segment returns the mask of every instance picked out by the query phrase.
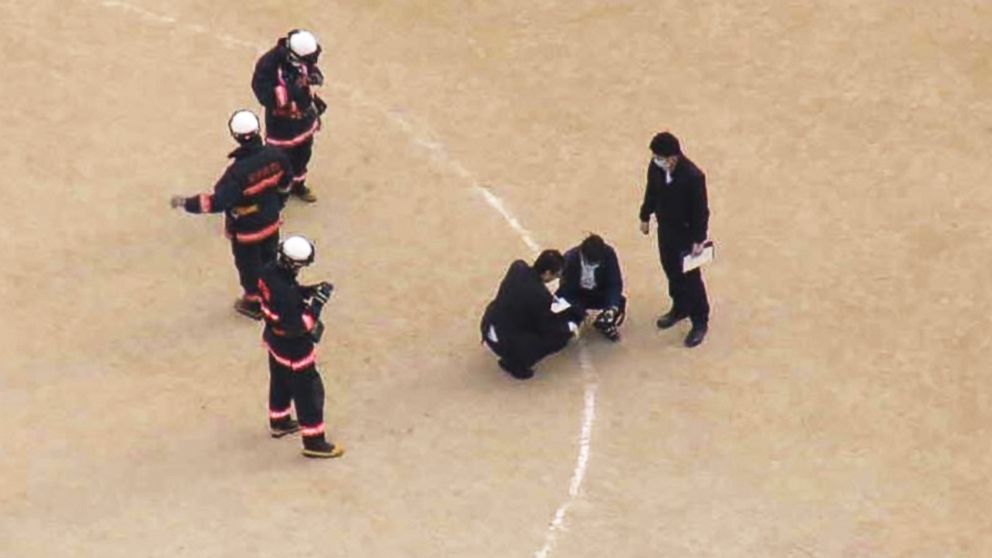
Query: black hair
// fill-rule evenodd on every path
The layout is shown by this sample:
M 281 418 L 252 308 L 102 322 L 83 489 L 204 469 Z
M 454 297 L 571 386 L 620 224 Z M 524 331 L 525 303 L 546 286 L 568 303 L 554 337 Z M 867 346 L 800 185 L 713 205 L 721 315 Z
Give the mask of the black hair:
M 582 242 L 579 247 L 581 253 L 586 262 L 593 264 L 602 262 L 606 254 L 606 244 L 602 238 L 598 235 L 593 233 L 586 237 Z
M 560 273 L 564 266 L 564 258 L 558 250 L 550 249 L 541 252 L 534 262 L 533 269 L 540 275 L 549 272 L 556 274 Z
M 665 157 L 682 154 L 679 140 L 672 134 L 666 131 L 656 134 L 653 138 L 650 144 L 650 149 L 654 154 Z

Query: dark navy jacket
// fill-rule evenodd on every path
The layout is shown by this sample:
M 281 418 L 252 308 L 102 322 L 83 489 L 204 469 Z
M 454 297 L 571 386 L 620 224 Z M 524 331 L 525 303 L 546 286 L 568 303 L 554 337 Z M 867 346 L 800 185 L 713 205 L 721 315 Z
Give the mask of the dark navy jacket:
M 285 38 L 278 40 L 276 45 L 261 57 L 256 64 L 252 80 L 252 89 L 257 99 L 265 108 L 265 115 L 267 142 L 278 147 L 287 148 L 300 144 L 311 138 L 319 127 L 318 110 L 317 104 L 323 104 L 316 95 L 311 84 L 314 80 L 322 83 L 323 77 L 316 65 L 303 64 L 300 68 L 288 62 L 288 49 Z
M 257 243 L 277 233 L 280 225 L 280 213 L 282 205 L 277 192 L 288 188 L 292 177 L 290 162 L 280 149 L 264 145 L 258 139 L 239 147 L 228 155 L 233 160 L 215 185 L 212 194 L 205 193 L 186 198 L 184 208 L 189 213 L 225 213 L 225 228 L 228 235 L 237 242 L 244 244 Z
M 289 270 L 281 266 L 276 262 L 270 262 L 264 268 L 258 283 L 261 299 L 260 304 L 266 323 L 263 336 L 264 342 L 273 358 L 281 364 L 294 370 L 303 370 L 314 364 L 316 357 L 316 346 L 311 334 L 317 326 L 321 309 L 320 305 L 307 303 L 308 293 L 298 283 L 295 275 Z
M 606 307 L 620 307 L 623 289 L 623 281 L 618 258 L 614 249 L 606 244 L 606 255 L 595 271 L 596 292 L 602 295 Z M 573 303 L 580 301 L 583 290 L 581 284 L 581 256 L 579 247 L 568 250 L 564 255 L 565 263 L 562 275 L 556 295 Z

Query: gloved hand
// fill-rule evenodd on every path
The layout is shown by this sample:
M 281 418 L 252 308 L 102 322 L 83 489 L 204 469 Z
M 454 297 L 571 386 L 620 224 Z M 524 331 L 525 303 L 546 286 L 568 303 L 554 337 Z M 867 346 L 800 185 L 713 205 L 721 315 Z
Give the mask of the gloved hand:
M 322 305 L 327 302 L 334 288 L 332 284 L 327 282 L 322 282 L 314 286 L 314 290 L 312 295 L 313 299 Z
M 324 81 L 324 77 L 322 73 L 319 69 L 314 66 L 310 66 L 308 70 L 308 78 L 309 84 L 315 86 L 319 86 L 323 85 Z
M 306 76 L 298 73 L 291 76 L 287 75 L 285 79 L 285 84 L 288 95 L 290 101 L 296 101 L 299 105 L 308 95 L 306 91 L 309 86 L 309 82 Z
M 323 115 L 327 108 L 327 103 L 322 99 L 318 96 L 314 95 L 313 100 L 313 105 L 317 112 L 318 116 Z
M 326 282 L 322 282 L 309 288 L 310 289 L 309 297 L 311 298 L 310 305 L 310 309 L 315 318 L 319 318 L 320 315 L 324 306 L 328 300 L 333 290 L 333 285 Z
M 321 339 L 325 329 L 325 327 L 322 321 L 318 320 L 313 328 L 310 333 L 311 340 L 315 343 L 319 343 Z
M 570 332 L 573 336 L 577 336 L 579 329 L 579 327 L 577 323 L 570 321 L 566 323 Z

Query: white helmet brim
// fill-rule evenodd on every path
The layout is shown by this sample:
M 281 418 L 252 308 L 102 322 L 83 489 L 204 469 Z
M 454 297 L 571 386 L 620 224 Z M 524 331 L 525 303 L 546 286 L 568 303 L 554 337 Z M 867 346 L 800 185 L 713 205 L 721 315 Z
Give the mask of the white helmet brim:
M 301 59 L 311 56 L 317 52 L 319 48 L 319 44 L 315 36 L 307 30 L 297 30 L 290 33 L 288 37 L 287 45 L 292 54 Z
M 300 235 L 293 235 L 288 237 L 280 243 L 280 254 L 288 261 L 298 265 L 308 265 L 314 261 L 315 255 L 315 248 L 312 242 Z
M 260 122 L 257 116 L 251 111 L 242 109 L 235 112 L 231 117 L 229 121 L 229 129 L 231 134 L 235 136 L 243 136 L 257 134 L 260 132 Z

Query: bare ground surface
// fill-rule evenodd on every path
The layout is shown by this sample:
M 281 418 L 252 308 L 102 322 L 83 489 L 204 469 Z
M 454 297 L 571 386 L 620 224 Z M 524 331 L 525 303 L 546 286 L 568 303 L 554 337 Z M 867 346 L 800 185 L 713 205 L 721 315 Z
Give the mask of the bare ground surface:
M 781 2 L 770 8 L 729 1 L 669 2 L 587 0 L 252 2 L 0 1 L 0 112 L 4 125 L 0 287 L 7 307 L 0 328 L 0 404 L 8 423 L 0 451 L 0 556 L 531 556 L 544 544 L 550 519 L 566 497 L 576 457 L 585 379 L 574 347 L 540 365 L 537 379 L 522 385 L 505 378 L 478 344 L 477 318 L 509 260 L 530 255 L 520 240 L 472 189 L 472 179 L 490 187 L 542 244 L 565 248 L 595 229 L 620 249 L 632 308 L 622 344 L 587 343 L 599 388 L 588 473 L 551 554 L 556 556 L 787 557 L 978 557 L 992 555 L 992 390 L 989 378 L 992 133 L 992 8 L 981 2 Z M 319 242 L 318 262 L 307 274 L 337 283 L 321 360 L 332 436 L 350 450 L 341 461 L 314 463 L 298 456 L 298 440 L 270 441 L 264 428 L 267 374 L 257 326 L 230 312 L 237 284 L 218 219 L 169 213 L 168 195 L 206 190 L 222 169 L 230 142 L 223 123 L 233 109 L 254 104 L 247 85 L 257 52 L 297 25 L 314 29 L 324 42 L 330 113 L 318 143 L 310 179 L 322 198 L 316 206 L 290 205 L 285 232 L 304 231 Z M 652 322 L 666 304 L 654 244 L 635 230 L 650 135 L 664 127 L 682 136 L 686 151 L 708 174 L 719 260 L 706 274 L 714 311 L 710 338 L 696 351 L 680 348 L 682 330 L 658 333 Z

